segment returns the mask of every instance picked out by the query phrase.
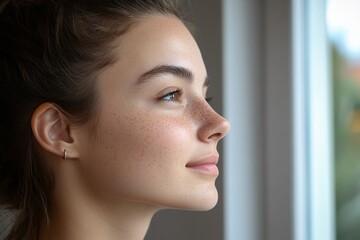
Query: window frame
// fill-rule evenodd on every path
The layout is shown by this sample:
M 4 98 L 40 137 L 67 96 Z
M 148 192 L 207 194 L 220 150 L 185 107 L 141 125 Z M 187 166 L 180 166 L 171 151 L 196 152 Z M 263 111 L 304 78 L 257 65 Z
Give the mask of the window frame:
M 326 30 L 325 17 L 326 1 L 296 0 L 289 1 L 271 0 L 247 0 L 242 1 L 223 0 L 224 93 L 224 113 L 233 125 L 231 132 L 224 142 L 225 159 L 224 164 L 224 202 L 225 240 L 235 240 L 241 238 L 251 240 L 277 240 L 282 239 L 305 240 L 335 240 L 334 216 L 334 199 L 332 123 L 332 88 L 329 76 L 329 50 L 326 38 Z

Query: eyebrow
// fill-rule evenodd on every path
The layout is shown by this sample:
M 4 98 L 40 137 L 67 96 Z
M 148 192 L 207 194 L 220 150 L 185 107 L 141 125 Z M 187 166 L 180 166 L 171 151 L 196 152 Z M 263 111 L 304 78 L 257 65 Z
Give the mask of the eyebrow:
M 159 75 L 166 74 L 171 74 L 182 79 L 187 80 L 191 82 L 194 80 L 194 75 L 191 70 L 188 69 L 180 66 L 170 65 L 161 65 L 155 67 L 148 71 L 142 74 L 137 81 L 136 85 L 141 84 L 146 82 L 146 81 Z M 206 88 L 209 84 L 209 80 L 207 76 L 205 79 L 204 85 Z

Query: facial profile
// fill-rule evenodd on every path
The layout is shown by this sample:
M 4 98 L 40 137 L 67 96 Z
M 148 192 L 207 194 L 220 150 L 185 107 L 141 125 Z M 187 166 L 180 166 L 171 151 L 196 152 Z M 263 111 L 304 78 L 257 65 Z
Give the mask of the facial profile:
M 97 86 L 100 98 L 99 113 L 94 136 L 90 136 L 88 126 L 75 128 L 75 134 L 79 136 L 78 159 L 72 183 L 74 194 L 84 185 L 88 186 L 86 194 L 97 201 L 124 202 L 136 202 L 156 206 L 156 208 L 177 208 L 199 210 L 208 210 L 217 203 L 217 192 L 215 186 L 215 180 L 218 174 L 216 164 L 218 160 L 217 143 L 228 131 L 229 123 L 212 109 L 206 101 L 207 73 L 198 46 L 189 32 L 180 20 L 172 16 L 154 15 L 143 19 L 130 31 L 121 38 L 121 42 L 116 50 L 120 56 L 115 63 L 99 75 Z M 73 149 L 68 149 L 70 157 Z M 65 173 L 64 178 L 69 179 Z M 79 186 L 74 185 L 78 181 Z
M 214 111 L 207 101 L 208 76 L 198 45 L 184 23 L 178 6 L 170 0 L 150 0 L 128 1 L 117 0 L 101 1 L 64 0 L 54 1 L 7 0 L 0 5 L 0 75 L 0 106 L 7 114 L 7 118 L 0 118 L 0 203 L 18 211 L 8 236 L 9 240 L 29 239 L 34 240 L 91 239 L 143 239 L 154 214 L 162 209 L 209 210 L 216 205 L 218 198 L 215 182 L 219 174 L 217 166 L 220 159 L 216 144 L 229 132 L 230 123 Z

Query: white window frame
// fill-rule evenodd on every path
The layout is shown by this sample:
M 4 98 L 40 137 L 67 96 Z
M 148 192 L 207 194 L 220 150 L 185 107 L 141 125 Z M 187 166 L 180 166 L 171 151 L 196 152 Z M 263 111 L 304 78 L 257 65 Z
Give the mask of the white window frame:
M 333 138 L 332 83 L 330 73 L 330 56 L 326 30 L 326 0 L 311 1 L 293 0 L 293 87 L 294 101 L 293 106 L 294 146 L 294 193 L 294 240 L 335 240 L 334 201 Z
M 224 92 L 224 113 L 232 124 L 232 131 L 225 140 L 224 183 L 224 202 L 225 240 L 236 240 L 240 239 L 253 240 L 331 240 L 335 240 L 334 213 L 334 198 L 332 130 L 332 88 L 329 73 L 329 49 L 327 44 L 325 19 L 326 0 L 294 0 L 290 1 L 270 0 L 223 0 Z

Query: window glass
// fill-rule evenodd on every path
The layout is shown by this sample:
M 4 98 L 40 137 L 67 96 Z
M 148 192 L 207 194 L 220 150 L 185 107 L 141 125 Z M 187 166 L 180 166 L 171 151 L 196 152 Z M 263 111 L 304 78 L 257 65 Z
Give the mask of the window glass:
M 331 56 L 334 105 L 334 159 L 335 181 L 336 217 L 336 240 L 358 239 L 360 235 L 360 29 L 359 25 L 360 21 L 360 0 L 328 0 L 327 7 L 327 21 L 328 37 L 331 49 Z

